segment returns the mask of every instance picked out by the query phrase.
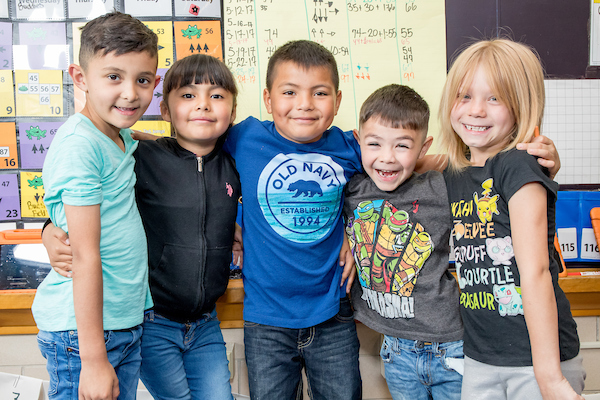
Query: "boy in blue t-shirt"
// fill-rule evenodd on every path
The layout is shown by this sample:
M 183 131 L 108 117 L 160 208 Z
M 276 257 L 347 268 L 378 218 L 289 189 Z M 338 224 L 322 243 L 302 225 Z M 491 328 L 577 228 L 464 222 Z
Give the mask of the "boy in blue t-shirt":
M 54 224 L 68 232 L 73 254 L 73 279 L 67 279 L 52 271 L 38 288 L 32 309 L 39 330 L 38 343 L 47 363 L 50 380 L 49 394 L 55 399 L 86 398 L 135 399 L 140 367 L 140 336 L 144 310 L 152 305 L 148 287 L 147 264 L 147 250 L 143 226 L 135 203 L 134 190 L 135 181 L 133 152 L 137 147 L 129 129 L 143 114 L 152 100 L 153 91 L 160 78 L 156 76 L 157 62 L 157 36 L 140 21 L 126 14 L 114 12 L 89 21 L 82 29 L 79 65 L 71 64 L 69 71 L 75 85 L 86 93 L 86 103 L 82 112 L 74 115 L 59 129 L 44 164 L 45 205 Z
M 348 400 L 361 398 L 361 383 L 358 365 L 358 342 L 352 310 L 341 285 L 343 269 L 340 265 L 339 256 L 344 237 L 341 210 L 344 186 L 351 176 L 360 170 L 359 148 L 352 135 L 330 126 L 339 107 L 341 99 L 336 61 L 331 53 L 320 44 L 299 39 L 277 49 L 269 60 L 264 102 L 274 121 L 259 121 L 251 117 L 230 129 L 225 148 L 235 158 L 242 185 L 244 258 L 244 338 L 249 377 L 250 396 L 254 399 L 294 399 L 301 388 L 301 370 L 305 367 L 310 390 L 315 398 Z

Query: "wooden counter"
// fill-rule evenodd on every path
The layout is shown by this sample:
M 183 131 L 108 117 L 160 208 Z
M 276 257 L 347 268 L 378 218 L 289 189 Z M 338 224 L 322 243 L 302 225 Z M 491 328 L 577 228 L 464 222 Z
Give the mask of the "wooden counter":
M 600 316 L 600 275 L 583 276 L 574 274 L 583 271 L 600 271 L 600 268 L 568 268 L 571 275 L 559 279 L 559 283 L 565 292 L 571 304 L 571 309 L 574 316 Z M 6 335 L 11 334 L 34 334 L 38 332 L 30 310 L 36 290 L 7 290 L 0 292 L 0 334 Z M 229 285 L 227 291 L 218 301 L 216 307 L 222 328 L 243 328 L 243 305 L 244 293 L 241 279 L 229 280 Z

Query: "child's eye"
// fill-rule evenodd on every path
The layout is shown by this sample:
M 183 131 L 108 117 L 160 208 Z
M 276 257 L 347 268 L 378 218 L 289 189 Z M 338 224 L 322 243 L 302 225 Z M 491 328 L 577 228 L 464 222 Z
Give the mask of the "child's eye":
M 379 146 L 379 143 L 375 142 L 370 142 L 372 143 L 367 143 L 367 146 L 371 146 L 375 147 Z
M 190 93 L 185 93 L 181 96 L 183 97 L 181 98 L 190 99 L 194 98 L 194 95 Z
M 147 78 L 139 78 L 138 81 L 139 84 L 145 85 L 150 83 L 150 80 Z
M 491 96 L 493 97 L 490 97 L 490 101 L 497 102 L 498 101 L 496 97 L 495 96 Z
M 119 76 L 115 74 L 110 74 L 106 77 L 108 77 L 108 79 L 115 81 L 119 79 Z
M 216 99 L 223 99 L 224 97 L 223 95 L 219 94 L 213 94 L 212 93 L 211 98 Z
M 328 96 L 328 93 L 324 92 L 316 92 L 315 95 L 318 96 Z
M 291 91 L 286 91 L 282 93 L 285 95 L 293 95 L 296 93 L 294 92 L 290 90 Z
M 397 147 L 402 148 L 409 149 L 410 147 L 408 145 L 401 143 L 397 145 Z

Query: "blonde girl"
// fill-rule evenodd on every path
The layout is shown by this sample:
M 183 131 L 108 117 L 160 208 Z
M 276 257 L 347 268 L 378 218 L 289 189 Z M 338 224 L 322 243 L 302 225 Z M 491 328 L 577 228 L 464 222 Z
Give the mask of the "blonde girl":
M 558 268 L 553 247 L 555 201 L 558 185 L 550 179 L 535 158 L 516 148 L 518 143 L 530 142 L 537 127 L 541 126 L 545 99 L 542 67 L 536 55 L 526 46 L 504 38 L 474 43 L 458 57 L 449 72 L 440 107 L 442 148 L 448 149 L 449 163 L 445 175 L 454 221 L 453 236 L 456 262 L 461 293 L 460 303 L 465 328 L 464 341 L 465 367 L 462 391 L 462 399 L 581 399 L 585 374 L 582 367 L 576 328 L 567 299 L 558 285 Z

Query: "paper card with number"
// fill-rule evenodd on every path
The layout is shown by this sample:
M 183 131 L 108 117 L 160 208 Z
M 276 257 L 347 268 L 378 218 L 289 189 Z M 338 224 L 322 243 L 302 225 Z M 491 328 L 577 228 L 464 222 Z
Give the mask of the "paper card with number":
M 43 381 L 40 379 L 5 373 L 0 373 L 0 399 L 7 400 L 39 400 Z
M 16 10 L 16 19 L 24 19 L 40 21 L 45 20 L 60 20 L 65 18 L 65 7 L 64 0 L 54 0 L 50 1 L 46 0 L 16 0 L 15 10 Z
M 0 169 L 17 169 L 19 166 L 19 161 L 17 152 L 17 148 L 15 124 L 12 122 L 2 122 L 0 125 Z
M 68 54 L 69 50 L 66 40 L 66 23 L 18 23 L 19 36 L 18 43 L 13 46 L 14 69 L 19 69 L 23 70 L 32 69 L 67 69 L 69 60 Z
M 21 200 L 21 214 L 23 218 L 31 217 L 36 218 L 47 218 L 48 214 L 45 206 L 43 202 L 43 197 L 45 193 L 41 171 L 31 172 L 21 171 L 20 174 Z
M 81 18 L 92 19 L 109 12 L 115 7 L 114 0 L 89 0 L 85 1 L 77 0 L 68 0 L 68 18 Z
M 125 12 L 133 16 L 149 16 L 170 17 L 172 14 L 172 4 L 171 0 L 124 0 L 124 6 Z
M 577 230 L 574 226 L 573 228 L 558 228 L 557 233 L 563 258 L 566 260 L 578 258 L 577 239 Z
M 163 83 L 164 77 L 168 69 L 164 68 L 159 68 L 157 71 L 157 75 L 160 76 L 160 80 L 159 84 L 155 87 L 151 103 L 146 111 L 144 115 L 149 116 L 161 116 L 160 109 L 160 103 L 163 99 Z
M 7 0 L 0 0 L 0 18 L 8 18 L 9 16 L 9 12 Z
M 50 70 L 15 70 L 15 90 L 16 96 L 17 116 L 61 116 L 64 114 L 63 105 L 62 71 Z
M 18 184 L 17 174 L 0 174 L 0 220 L 13 220 L 21 218 L 20 209 L 19 189 Z
M 173 62 L 173 36 L 172 23 L 169 21 L 141 21 L 147 26 L 158 36 L 158 68 L 169 68 Z
M 597 243 L 596 244 L 596 239 L 592 228 L 582 228 L 581 247 L 580 255 L 582 259 L 596 260 L 600 260 L 600 256 L 599 247 Z
M 174 22 L 174 32 L 176 47 L 176 58 L 181 59 L 189 55 L 196 54 L 208 54 L 222 61 L 223 57 L 221 42 L 221 26 L 220 21 L 198 21 L 180 21 Z
M 187 17 L 191 18 L 198 17 L 206 17 L 221 18 L 221 2 L 217 0 L 174 0 L 175 6 L 175 17 Z
M 131 129 L 159 136 L 171 137 L 171 124 L 165 121 L 153 121 L 145 120 L 143 121 L 139 121 L 134 124 Z
M 21 169 L 41 169 L 51 143 L 58 129 L 62 124 L 62 122 L 26 121 L 18 123 Z
M 12 69 L 12 41 L 12 24 L 9 22 L 0 22 L 0 69 Z
M 15 117 L 15 107 L 14 96 L 13 79 L 12 70 L 0 70 L 0 117 Z

